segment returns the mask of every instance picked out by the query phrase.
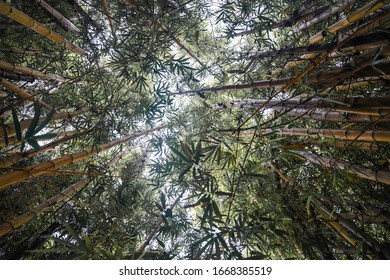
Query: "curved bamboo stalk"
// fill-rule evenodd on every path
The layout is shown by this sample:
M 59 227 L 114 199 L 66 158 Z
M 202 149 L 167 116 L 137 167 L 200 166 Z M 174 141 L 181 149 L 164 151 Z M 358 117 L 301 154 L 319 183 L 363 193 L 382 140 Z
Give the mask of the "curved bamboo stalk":
M 52 174 L 51 170 L 59 168 L 68 165 L 68 164 L 77 162 L 87 158 L 93 154 L 97 154 L 104 151 L 109 149 L 117 145 L 127 142 L 136 138 L 143 135 L 165 128 L 167 126 L 161 126 L 156 128 L 146 130 L 118 139 L 106 144 L 104 144 L 79 152 L 61 157 L 33 166 L 28 167 L 23 170 L 17 170 L 4 174 L 0 174 L 0 191 L 4 191 L 9 186 L 21 182 L 26 179 L 39 177 L 45 175 Z
M 5 61 L 0 60 L 0 69 L 2 69 L 13 72 L 18 72 L 35 77 L 43 79 L 51 80 L 55 80 L 61 82 L 65 82 L 69 81 L 69 80 L 54 74 L 48 73 L 44 73 L 27 67 L 21 66 L 16 65 Z
M 309 44 L 313 44 L 318 42 L 327 36 L 328 33 L 333 34 L 340 30 L 365 17 L 369 14 L 374 12 L 386 5 L 390 3 L 390 0 L 381 0 L 383 1 L 374 0 L 352 13 L 344 19 L 343 19 L 332 25 L 325 30 L 316 34 L 309 39 Z
M 0 13 L 18 22 L 40 34 L 58 44 L 63 45 L 67 49 L 72 51 L 80 55 L 86 55 L 85 51 L 80 48 L 72 43 L 71 43 L 66 40 L 61 36 L 53 31 L 42 24 L 36 21 L 27 15 L 4 2 L 4 1 L 0 0 Z
M 16 217 L 10 220 L 0 224 L 0 237 L 5 235 L 26 224 L 30 221 L 36 216 L 45 211 L 50 207 L 62 201 L 67 198 L 69 198 L 79 191 L 84 188 L 84 187 L 91 179 L 86 175 L 83 179 L 72 185 L 64 190 L 58 194 L 49 199 L 35 207 L 30 211 L 22 215 Z
M 314 164 L 322 165 L 326 168 L 332 168 L 345 171 L 349 173 L 357 176 L 361 178 L 390 185 L 390 172 L 382 170 L 373 170 L 357 164 L 352 164 L 338 159 L 322 157 L 312 153 L 307 152 L 295 151 L 290 151 L 293 153 L 298 155 Z
M 376 142 L 367 142 L 355 141 L 341 140 L 321 141 L 317 141 L 314 140 L 306 142 L 309 145 L 314 145 L 318 146 L 325 145 L 342 149 L 354 148 L 359 149 L 365 151 L 369 151 L 374 153 L 378 152 L 382 152 L 384 153 L 385 151 L 390 149 L 390 147 L 383 146 Z
M 40 100 L 36 97 L 29 94 L 29 93 L 10 82 L 4 79 L 0 78 L 0 85 L 2 85 L 18 95 L 24 100 L 34 101 L 41 105 L 43 107 L 50 111 L 54 110 L 53 109 L 51 106 Z
M 44 9 L 60 22 L 64 27 L 71 31 L 79 33 L 80 31 L 80 29 L 76 26 L 69 20 L 65 17 L 59 12 L 44 1 L 42 0 L 32 0 L 35 1 L 37 3 Z

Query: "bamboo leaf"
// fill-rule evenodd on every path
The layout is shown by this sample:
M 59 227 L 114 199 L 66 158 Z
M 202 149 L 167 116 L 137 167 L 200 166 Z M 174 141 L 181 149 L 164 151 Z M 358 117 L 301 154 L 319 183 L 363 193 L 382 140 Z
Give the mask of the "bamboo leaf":
M 41 148 L 41 147 L 36 140 L 30 138 L 30 139 L 27 140 L 27 143 L 32 146 L 35 150 L 40 150 Z
M 34 133 L 35 129 L 37 126 L 39 122 L 40 114 L 40 106 L 36 103 L 34 103 L 34 107 L 35 111 L 34 116 L 28 129 L 25 135 L 25 139 L 27 139 L 31 137 Z
M 34 134 L 36 134 L 44 128 L 53 118 L 55 111 L 54 109 L 49 112 L 49 113 L 43 121 L 36 129 L 34 132 Z
M 16 108 L 12 108 L 12 114 L 14 126 L 17 140 L 21 141 L 22 139 L 22 132 L 20 123 L 18 119 L 17 113 L 15 109 Z M 6 131 L 4 128 L 4 132 Z M 7 142 L 6 144 L 8 144 Z

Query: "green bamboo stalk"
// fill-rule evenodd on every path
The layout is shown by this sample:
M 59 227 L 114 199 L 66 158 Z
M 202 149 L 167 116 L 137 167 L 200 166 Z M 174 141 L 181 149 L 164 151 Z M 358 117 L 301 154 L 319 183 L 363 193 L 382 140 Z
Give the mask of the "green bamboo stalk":
M 136 138 L 143 135 L 165 128 L 167 126 L 162 126 L 155 128 L 146 130 L 126 136 L 122 138 L 113 141 L 109 143 L 100 145 L 83 151 L 68 155 L 63 156 L 37 165 L 28 167 L 22 170 L 17 170 L 4 174 L 0 174 L 0 191 L 3 191 L 12 185 L 23 181 L 30 178 L 35 178 L 40 176 L 52 174 L 52 170 L 68 165 L 68 164 L 77 162 L 87 158 L 93 154 L 99 153 L 109 149 L 117 145 L 127 142 Z
M 63 45 L 67 49 L 72 51 L 80 55 L 86 55 L 85 51 L 80 48 L 72 43 L 68 42 L 61 36 L 53 31 L 42 24 L 36 21 L 27 15 L 11 6 L 3 1 L 0 0 L 0 13 L 18 22 L 40 34 L 58 44 Z

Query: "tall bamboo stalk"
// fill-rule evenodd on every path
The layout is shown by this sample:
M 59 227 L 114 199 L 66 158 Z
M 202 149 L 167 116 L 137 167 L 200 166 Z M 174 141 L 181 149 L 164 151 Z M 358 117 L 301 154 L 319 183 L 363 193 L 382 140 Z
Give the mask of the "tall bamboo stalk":
M 390 131 L 376 130 L 377 131 L 369 130 L 364 131 L 354 130 L 330 129 L 317 129 L 295 128 L 281 128 L 279 129 L 266 129 L 262 131 L 263 134 L 274 133 L 281 135 L 285 135 L 302 136 L 318 138 L 328 138 L 342 140 L 364 141 L 369 142 L 381 142 L 390 143 Z
M 6 190 L 8 186 L 21 182 L 26 179 L 39 177 L 44 175 L 53 174 L 52 170 L 68 165 L 68 164 L 77 162 L 87 158 L 93 154 L 99 153 L 109 149 L 117 145 L 127 142 L 136 138 L 143 135 L 165 128 L 167 126 L 161 126 L 156 128 L 146 130 L 136 133 L 127 136 L 113 141 L 109 143 L 100 145 L 83 151 L 57 158 L 53 160 L 49 161 L 33 166 L 28 167 L 23 170 L 17 170 L 4 174 L 0 174 L 0 191 Z
M 29 94 L 29 93 L 10 82 L 4 79 L 0 78 L 0 85 L 2 85 L 18 95 L 24 100 L 34 101 L 41 105 L 43 107 L 50 111 L 52 111 L 53 110 L 51 106 L 40 100 L 36 97 Z
M 355 175 L 361 178 L 390 185 L 390 172 L 382 170 L 373 170 L 360 165 L 356 164 L 349 163 L 338 159 L 322 157 L 312 153 L 308 152 L 292 151 L 292 153 L 296 154 L 311 162 L 315 164 L 322 165 L 326 168 L 331 168 L 346 171 L 351 174 Z
M 89 111 L 89 108 L 82 108 L 82 109 L 71 112 L 58 112 L 54 114 L 52 120 L 51 118 L 51 122 L 54 122 L 58 120 L 66 119 L 70 119 L 85 113 Z M 15 136 L 16 134 L 15 126 L 13 124 L 9 125 L 6 124 L 0 131 L 0 137 L 4 137 L 4 131 L 5 129 L 8 137 Z M 30 125 L 32 121 L 30 118 L 29 120 L 25 120 L 20 122 L 20 126 L 21 130 L 27 129 Z M 45 119 L 46 118 L 42 118 L 38 121 L 38 125 L 42 123 Z
M 45 26 L 22 12 L 18 10 L 1 0 L 0 1 L 0 13 L 18 22 L 40 34 L 58 44 L 62 45 L 66 48 L 80 55 L 85 55 L 86 53 L 80 48 L 72 43 L 71 43 L 66 40 L 61 36 Z
M 390 3 L 390 0 L 381 0 L 383 1 L 374 0 L 352 13 L 344 19 L 343 19 L 332 25 L 325 30 L 316 34 L 309 39 L 309 44 L 313 44 L 318 42 L 324 38 L 328 33 L 333 34 L 342 29 L 361 19 L 374 12 L 386 5 Z
M 0 237 L 5 235 L 26 224 L 30 221 L 36 216 L 45 211 L 52 206 L 72 196 L 82 189 L 91 179 L 86 175 L 83 179 L 72 185 L 53 197 L 38 205 L 28 212 L 22 215 L 16 217 L 10 220 L 0 224 Z
M 115 35 L 115 27 L 108 4 L 106 0 L 101 0 L 101 1 L 103 8 L 105 14 L 107 18 L 108 19 L 112 34 Z
M 37 3 L 51 15 L 55 18 L 66 28 L 71 31 L 76 32 L 80 32 L 80 29 L 76 26 L 69 20 L 65 17 L 59 12 L 44 1 L 42 0 L 32 0 L 35 1 Z
M 0 60 L 0 69 L 2 69 L 13 72 L 18 72 L 35 77 L 43 79 L 59 81 L 60 82 L 64 82 L 69 81 L 69 80 L 54 74 L 48 73 L 44 73 L 27 67 L 21 66 L 16 65 L 5 61 Z
M 7 156 L 0 158 L 0 168 L 7 168 L 19 162 L 33 157 L 38 154 L 41 154 L 49 150 L 53 149 L 61 143 L 74 139 L 78 137 L 83 136 L 88 132 L 84 131 L 82 132 L 61 138 L 54 141 L 46 144 L 42 146 L 39 150 L 32 149 L 21 153 L 19 149 L 18 152 L 17 152 Z
M 357 1 L 355 0 L 341 0 L 336 4 L 331 6 L 325 11 L 319 15 L 304 23 L 298 27 L 289 32 L 289 35 L 296 33 L 298 36 L 302 34 L 304 30 L 306 30 L 312 27 L 318 23 L 327 19 L 332 16 L 345 10 L 348 5 L 352 5 Z
M 51 58 L 55 57 L 54 55 L 43 53 L 45 52 L 41 49 L 24 49 L 6 48 L 0 48 L 0 52 L 17 54 L 28 55 L 39 56 Z
M 0 77 L 3 78 L 12 80 L 17 81 L 21 81 L 34 82 L 34 77 L 26 75 L 13 72 L 11 72 L 0 69 Z
M 348 65 L 332 70 L 325 70 L 312 74 L 308 75 L 307 80 L 303 82 L 310 85 L 323 84 L 346 79 L 345 76 L 348 78 L 359 78 L 380 76 L 377 70 L 378 69 L 382 71 L 389 71 L 390 64 L 390 60 L 384 59 L 378 62 L 366 61 L 358 65 Z M 173 95 L 188 95 L 202 93 L 223 91 L 242 90 L 258 88 L 274 88 L 281 87 L 285 88 L 290 85 L 303 83 L 302 79 L 290 77 L 285 78 L 255 81 L 248 83 L 238 84 L 222 85 L 224 86 L 207 87 L 194 90 L 190 90 L 178 92 L 174 92 Z M 373 63 L 376 63 L 375 68 L 373 67 Z

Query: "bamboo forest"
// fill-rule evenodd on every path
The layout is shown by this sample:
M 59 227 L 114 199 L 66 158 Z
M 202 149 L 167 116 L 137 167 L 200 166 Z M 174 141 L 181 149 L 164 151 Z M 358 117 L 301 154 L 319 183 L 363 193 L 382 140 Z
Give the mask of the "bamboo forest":
M 390 0 L 44 0 L 0 0 L 0 259 L 73 259 L 272 260 L 357 260 L 390 260 Z

